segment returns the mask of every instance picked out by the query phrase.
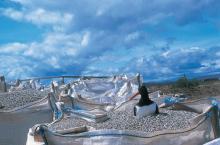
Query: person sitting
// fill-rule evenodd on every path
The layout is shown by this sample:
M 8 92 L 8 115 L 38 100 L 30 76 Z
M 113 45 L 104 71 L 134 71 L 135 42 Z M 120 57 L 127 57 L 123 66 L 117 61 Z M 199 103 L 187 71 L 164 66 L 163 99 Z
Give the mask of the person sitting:
M 153 114 L 158 114 L 159 112 L 159 110 L 157 104 L 149 98 L 149 95 L 146 87 L 144 86 L 140 86 L 142 87 L 139 87 L 138 91 L 139 92 L 135 94 L 135 95 L 130 98 L 130 100 L 134 98 L 135 97 L 140 94 L 141 96 L 140 100 L 139 101 L 134 107 L 134 116 L 138 117 L 136 118 L 140 118 Z

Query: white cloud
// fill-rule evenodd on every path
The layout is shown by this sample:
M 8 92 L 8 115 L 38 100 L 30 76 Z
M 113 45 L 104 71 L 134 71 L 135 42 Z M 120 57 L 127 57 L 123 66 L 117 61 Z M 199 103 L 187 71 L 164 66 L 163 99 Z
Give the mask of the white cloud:
M 215 54 L 220 57 L 220 51 Z
M 217 7 L 218 1 L 213 0 L 209 1 L 183 0 L 176 2 L 176 0 L 153 0 L 149 6 L 149 2 L 141 0 L 128 0 L 125 2 L 122 0 L 82 0 L 69 2 L 69 0 L 57 1 L 52 0 L 48 1 L 42 0 L 12 0 L 21 4 L 21 9 L 9 8 L 1 9 L 2 14 L 14 20 L 28 22 L 47 30 L 40 41 L 36 41 L 25 43 L 12 43 L 0 46 L 1 54 L 5 55 L 0 57 L 6 59 L 13 55 L 14 60 L 7 60 L 7 65 L 13 64 L 18 61 L 14 67 L 9 67 L 11 71 L 8 76 L 19 76 L 19 72 L 29 75 L 41 74 L 52 71 L 56 71 L 63 72 L 73 70 L 79 73 L 116 73 L 121 71 L 134 72 L 142 72 L 149 77 L 159 78 L 175 74 L 180 74 L 184 72 L 194 72 L 202 67 L 204 72 L 207 70 L 205 65 L 201 63 L 206 61 L 213 62 L 219 58 L 219 54 L 214 54 L 218 50 L 213 50 L 208 54 L 209 49 L 199 47 L 189 48 L 188 41 L 183 50 L 181 45 L 180 49 L 168 49 L 166 38 L 167 34 L 176 35 L 168 32 L 173 32 L 173 25 L 178 26 L 201 21 L 204 19 L 200 15 L 206 15 L 210 19 L 218 14 L 212 12 Z M 206 67 L 218 69 L 218 65 L 212 65 Z M 6 72 L 10 70 L 6 66 L 2 69 Z M 169 50 L 160 52 L 161 48 L 165 48 Z M 200 46 L 199 43 L 194 46 Z M 204 9 L 208 11 L 200 11 Z
M 89 44 L 90 34 L 89 32 L 86 32 L 83 37 L 81 43 L 82 47 L 85 47 Z
M 183 48 L 180 50 L 184 53 L 192 53 L 200 51 L 205 51 L 205 49 L 204 48 L 196 47 L 192 47 L 188 48 Z
M 71 69 L 80 69 L 89 64 L 86 62 L 88 61 L 84 62 L 84 60 L 94 59 L 92 58 L 88 58 L 85 56 L 81 57 L 86 51 L 85 49 L 89 42 L 90 32 L 86 31 L 86 32 L 77 33 L 73 34 L 68 34 L 57 32 L 49 33 L 45 36 L 44 40 L 40 42 L 20 43 L 11 43 L 4 45 L 0 46 L 1 51 L 0 55 L 3 63 L 3 60 L 8 59 L 6 60 L 3 68 L 1 63 L 2 73 L 11 78 L 25 76 L 29 76 L 31 75 L 36 76 L 37 73 L 41 74 L 47 72 L 45 71 L 50 71 L 59 70 L 63 72 L 68 71 L 70 72 Z M 8 65 L 12 65 L 12 67 L 6 67 L 6 63 Z M 25 74 L 18 74 L 23 73 Z M 94 50 L 89 50 L 92 51 Z
M 161 54 L 163 57 L 168 57 L 170 53 L 170 51 L 166 51 Z
M 156 80 L 170 77 L 174 78 L 185 73 L 186 74 L 201 74 L 212 71 L 220 71 L 220 67 L 219 62 L 220 58 L 216 51 L 220 48 L 215 48 L 203 49 L 199 47 L 186 48 L 182 49 L 170 49 L 168 53 L 159 51 L 148 56 L 146 56 L 139 54 L 141 56 L 129 55 L 130 59 L 126 56 L 128 55 L 120 54 L 120 49 L 118 54 L 113 54 L 112 52 L 100 53 L 100 56 L 88 57 L 81 54 L 88 49 L 81 45 L 82 41 L 90 33 L 86 32 L 82 32 L 81 35 L 77 34 L 52 33 L 47 35 L 42 42 L 33 42 L 29 44 L 14 43 L 1 46 L 1 50 L 3 50 L 6 55 L 1 55 L 1 62 L 2 73 L 11 78 L 20 77 L 35 76 L 38 74 L 42 75 L 44 72 L 56 70 L 70 72 L 70 68 L 74 69 L 82 67 L 79 72 L 83 74 L 87 74 L 99 75 L 104 74 L 108 75 L 124 73 L 133 73 L 140 72 L 145 75 L 145 78 L 150 78 Z M 127 50 L 126 54 L 130 54 L 133 50 Z
M 49 64 L 55 68 L 56 69 L 60 68 L 61 66 L 60 67 L 59 62 L 58 58 L 57 58 L 54 56 L 50 57 L 48 57 L 50 58 L 46 60 L 48 64 Z
M 124 66 L 120 68 L 121 72 L 140 72 L 145 75 L 144 76 L 150 80 L 157 80 L 163 78 L 170 78 L 172 75 L 172 78 L 176 78 L 184 74 L 186 74 L 189 76 L 203 75 L 208 73 L 215 72 L 220 72 L 220 66 L 218 62 L 220 62 L 220 56 L 216 55 L 216 50 L 220 49 L 219 47 L 213 48 L 206 48 L 208 49 L 197 47 L 189 47 L 191 48 L 177 49 L 171 49 L 167 52 L 155 53 L 152 56 L 135 57 L 126 63 L 127 65 Z
M 0 73 L 1 74 L 5 75 L 8 79 L 12 79 L 23 78 L 29 77 L 33 75 L 35 70 L 35 64 L 37 63 L 33 63 L 29 60 L 24 58 L 24 57 L 16 55 L 11 56 L 5 55 L 1 55 L 0 60 L 0 64 L 1 68 Z
M 216 60 L 215 70 L 216 69 L 220 69 L 220 58 Z
M 128 34 L 125 39 L 126 43 L 127 42 L 138 39 L 138 38 L 140 35 L 140 33 L 138 32 L 135 32 Z
M 63 13 L 56 11 L 49 11 L 42 8 L 38 8 L 33 10 L 21 9 L 23 10 L 17 10 L 10 8 L 5 8 L 7 9 L 2 9 L 3 15 L 7 16 L 15 20 L 21 21 L 25 21 L 30 22 L 38 26 L 43 26 L 47 25 L 52 26 L 52 28 L 56 31 L 63 31 L 67 29 L 73 21 L 74 15 L 72 14 L 67 13 Z
M 76 54 L 80 54 L 81 48 L 81 42 L 83 39 L 83 33 L 81 34 L 74 34 L 56 33 L 50 33 L 46 35 L 44 40 L 41 42 L 33 42 L 29 44 L 29 46 L 24 53 L 25 56 L 29 56 L 35 58 L 41 58 L 48 57 L 56 55 L 60 57 L 66 57 L 64 56 L 73 57 L 78 55 Z
M 73 19 L 73 15 L 71 14 L 65 13 L 61 14 L 60 12 L 53 12 L 47 11 L 43 9 L 39 8 L 34 11 L 30 12 L 29 14 L 25 15 L 25 18 L 26 20 L 38 25 L 55 25 L 56 27 L 61 26 L 61 27 L 64 26 L 68 26 L 71 22 Z
M 144 24 L 156 25 L 160 23 L 165 19 L 173 16 L 173 12 L 172 14 L 171 12 L 167 14 L 163 13 L 159 12 L 161 13 L 157 13 L 148 17 L 148 18 L 142 21 Z
M 16 43 L 7 44 L 0 46 L 1 53 L 14 53 L 12 54 L 16 53 L 18 53 L 16 54 L 20 53 L 26 49 L 27 49 L 27 45 L 25 44 L 14 42 Z
M 2 14 L 9 17 L 15 20 L 21 21 L 24 17 L 22 12 L 20 11 L 15 10 L 11 8 L 8 8 L 1 11 L 4 13 Z

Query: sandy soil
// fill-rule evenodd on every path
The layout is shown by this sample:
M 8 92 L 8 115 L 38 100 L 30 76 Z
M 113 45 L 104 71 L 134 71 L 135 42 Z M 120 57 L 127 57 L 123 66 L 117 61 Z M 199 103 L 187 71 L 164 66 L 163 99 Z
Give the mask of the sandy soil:
M 172 84 L 164 84 L 158 85 L 160 84 L 154 85 L 148 85 L 148 87 L 150 91 L 154 91 L 161 90 L 161 93 L 164 94 L 172 94 L 183 93 L 183 94 L 191 96 L 193 98 L 191 98 L 192 100 L 206 97 L 219 96 L 220 96 L 220 81 L 211 81 L 207 82 L 204 82 L 200 83 L 200 85 L 196 87 L 188 88 L 174 88 Z

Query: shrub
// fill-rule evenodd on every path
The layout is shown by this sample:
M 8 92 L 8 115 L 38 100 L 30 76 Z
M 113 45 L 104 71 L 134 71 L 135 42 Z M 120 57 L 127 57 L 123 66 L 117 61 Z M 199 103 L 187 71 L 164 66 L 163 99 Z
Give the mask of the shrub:
M 181 77 L 176 81 L 175 86 L 175 87 L 180 88 L 190 88 L 195 87 L 199 85 L 199 81 L 196 79 L 189 80 L 185 75 L 182 77 Z

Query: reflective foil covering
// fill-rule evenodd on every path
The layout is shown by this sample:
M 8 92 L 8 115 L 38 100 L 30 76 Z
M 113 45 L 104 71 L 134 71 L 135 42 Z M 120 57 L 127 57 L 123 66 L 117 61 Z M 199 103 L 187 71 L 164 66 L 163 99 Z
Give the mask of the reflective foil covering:
M 54 113 L 58 112 L 57 120 L 47 125 L 43 124 L 36 126 L 32 130 L 32 137 L 35 138 L 32 143 L 27 143 L 27 145 L 35 144 L 38 145 L 42 144 L 49 145 L 110 145 L 114 144 L 121 145 L 175 145 L 173 144 L 182 145 L 200 145 L 219 137 L 220 136 L 218 104 L 214 103 L 209 99 L 202 99 L 183 103 L 175 102 L 164 107 L 168 107 L 174 110 L 180 110 L 198 113 L 198 115 L 190 120 L 190 126 L 186 128 L 173 130 L 166 130 L 166 129 L 158 131 L 146 133 L 139 131 L 126 130 L 108 129 L 96 130 L 89 126 L 79 126 L 62 130 L 55 131 L 49 129 L 50 125 L 53 125 L 54 122 L 60 122 L 69 113 L 74 115 L 70 117 L 76 117 L 76 111 L 81 110 L 77 112 L 78 113 L 82 112 L 81 116 L 88 119 L 88 116 L 93 116 L 94 118 L 98 115 L 91 111 L 97 110 L 102 111 L 102 115 L 110 110 L 113 111 L 121 107 L 122 108 L 130 103 L 129 98 L 132 94 L 136 93 L 139 84 L 138 79 L 130 79 L 126 77 L 114 77 L 106 79 L 82 79 L 77 82 L 70 83 L 73 90 L 71 97 L 73 100 L 73 107 L 66 105 L 72 102 L 71 98 L 58 108 L 56 105 L 56 100 L 51 101 L 51 107 Z M 51 93 L 51 96 L 60 95 L 55 93 Z
M 30 127 L 36 124 L 43 123 L 48 123 L 53 121 L 52 118 L 52 113 L 51 108 L 48 103 L 48 98 L 46 95 L 46 97 L 40 100 L 27 104 L 24 106 L 17 107 L 13 109 L 10 110 L 0 111 L 0 144 L 3 145 L 23 145 L 25 144 L 27 139 L 26 136 Z
M 122 76 L 115 76 L 110 78 L 104 79 L 82 79 L 72 84 L 72 86 L 71 86 L 73 90 L 72 97 L 76 97 L 80 94 L 82 98 L 85 98 L 92 101 L 96 103 L 101 103 L 99 104 L 107 103 L 118 106 L 124 102 L 126 102 L 130 96 L 138 91 L 138 87 L 140 82 L 142 82 L 142 81 L 141 79 L 140 81 L 138 76 L 132 77 L 128 77 L 126 75 Z
M 124 130 L 109 129 L 103 130 L 92 130 L 89 126 L 85 127 L 79 127 L 60 132 L 53 131 L 48 129 L 48 126 L 43 125 L 39 126 L 39 131 L 35 134 L 39 134 L 43 139 L 45 144 L 52 145 L 85 145 L 83 144 L 90 145 L 95 145 L 99 144 L 112 145 L 112 144 L 125 145 L 129 144 L 131 145 L 135 144 L 136 145 L 144 145 L 148 144 L 155 145 L 171 145 L 175 144 L 182 145 L 200 145 L 216 138 L 220 136 L 219 129 L 219 123 L 218 108 L 208 103 L 207 104 L 199 105 L 197 100 L 196 102 L 181 103 L 177 103 L 173 105 L 172 109 L 177 110 L 181 110 L 190 111 L 198 113 L 196 117 L 191 120 L 191 126 L 187 128 L 175 130 L 166 130 L 158 131 L 147 134 L 147 135 L 141 132 Z

